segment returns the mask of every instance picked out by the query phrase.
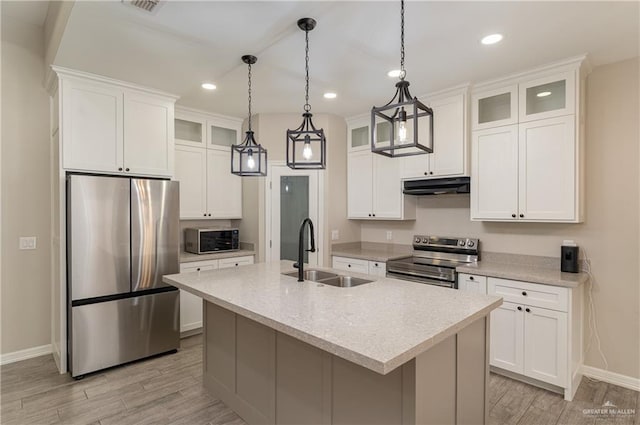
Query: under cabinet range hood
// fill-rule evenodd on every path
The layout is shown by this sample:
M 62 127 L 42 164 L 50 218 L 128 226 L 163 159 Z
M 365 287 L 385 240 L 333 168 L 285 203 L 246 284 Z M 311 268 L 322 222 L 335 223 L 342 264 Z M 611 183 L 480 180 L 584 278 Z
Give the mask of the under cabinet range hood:
M 458 193 L 458 194 L 470 192 L 470 177 L 453 177 L 451 178 L 427 179 L 403 181 L 403 193 L 410 195 L 434 195 Z

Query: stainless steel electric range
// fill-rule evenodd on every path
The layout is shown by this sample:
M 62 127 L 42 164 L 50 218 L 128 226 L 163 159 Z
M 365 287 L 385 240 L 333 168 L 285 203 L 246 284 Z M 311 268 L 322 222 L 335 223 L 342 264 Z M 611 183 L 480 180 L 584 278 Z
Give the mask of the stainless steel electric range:
M 479 261 L 479 240 L 470 238 L 458 238 L 416 235 L 413 240 L 413 256 L 387 262 L 387 277 L 389 277 L 452 288 L 457 288 L 457 278 L 456 267 L 462 264 L 473 263 Z

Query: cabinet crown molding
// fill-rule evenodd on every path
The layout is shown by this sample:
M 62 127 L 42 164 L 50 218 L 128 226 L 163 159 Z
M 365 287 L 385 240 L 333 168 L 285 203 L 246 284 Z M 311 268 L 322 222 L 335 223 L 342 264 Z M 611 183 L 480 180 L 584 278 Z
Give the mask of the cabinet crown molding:
M 230 122 L 243 123 L 245 118 L 242 118 L 215 113 L 208 111 L 192 108 L 179 105 L 175 105 L 175 111 L 178 113 L 195 114 L 203 116 L 206 118 L 211 118 L 230 121 Z
M 74 78 L 93 81 L 117 86 L 128 89 L 144 92 L 150 94 L 167 98 L 175 102 L 180 96 L 166 92 L 132 83 L 82 71 L 72 69 L 53 65 L 51 65 L 51 68 L 59 78 L 63 79 Z M 53 85 L 49 83 L 49 87 L 53 87 Z

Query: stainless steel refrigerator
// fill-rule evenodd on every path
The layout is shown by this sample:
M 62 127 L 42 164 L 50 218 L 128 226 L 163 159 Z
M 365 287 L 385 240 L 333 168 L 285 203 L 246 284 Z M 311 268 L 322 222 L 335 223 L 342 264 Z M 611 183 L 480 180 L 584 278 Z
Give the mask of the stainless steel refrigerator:
M 179 273 L 179 183 L 162 180 L 68 174 L 67 179 L 67 249 L 68 330 L 69 368 L 73 377 L 157 354 L 176 350 L 179 345 L 179 290 L 162 282 L 162 275 Z

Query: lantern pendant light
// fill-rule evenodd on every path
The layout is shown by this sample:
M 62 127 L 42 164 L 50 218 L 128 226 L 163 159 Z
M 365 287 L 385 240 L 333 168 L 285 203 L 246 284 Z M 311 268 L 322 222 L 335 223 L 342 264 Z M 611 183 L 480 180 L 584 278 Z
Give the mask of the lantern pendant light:
M 257 62 L 257 57 L 250 55 L 242 56 L 242 61 L 248 65 L 248 129 L 245 134 L 245 140 L 240 144 L 231 146 L 231 173 L 241 176 L 267 176 L 267 150 L 255 141 L 254 134 L 252 130 L 252 88 L 251 79 L 252 75 L 251 71 L 252 65 Z
M 316 21 L 311 18 L 302 18 L 297 21 L 298 27 L 305 32 L 305 40 L 306 44 L 305 55 L 306 85 L 305 83 L 306 102 L 304 106 L 303 121 L 301 125 L 294 130 L 287 130 L 287 165 L 293 169 L 326 169 L 326 140 L 323 129 L 317 129 L 312 122 L 311 108 L 309 102 L 309 31 L 313 30 L 316 25 Z
M 409 82 L 405 80 L 406 74 L 404 63 L 405 59 L 404 46 L 404 0 L 401 0 L 401 61 L 400 80 L 396 85 L 396 92 L 394 96 L 386 105 L 379 107 L 373 107 L 371 113 L 371 151 L 388 157 L 400 157 L 431 153 L 433 152 L 433 111 L 416 98 L 411 96 L 409 89 Z

